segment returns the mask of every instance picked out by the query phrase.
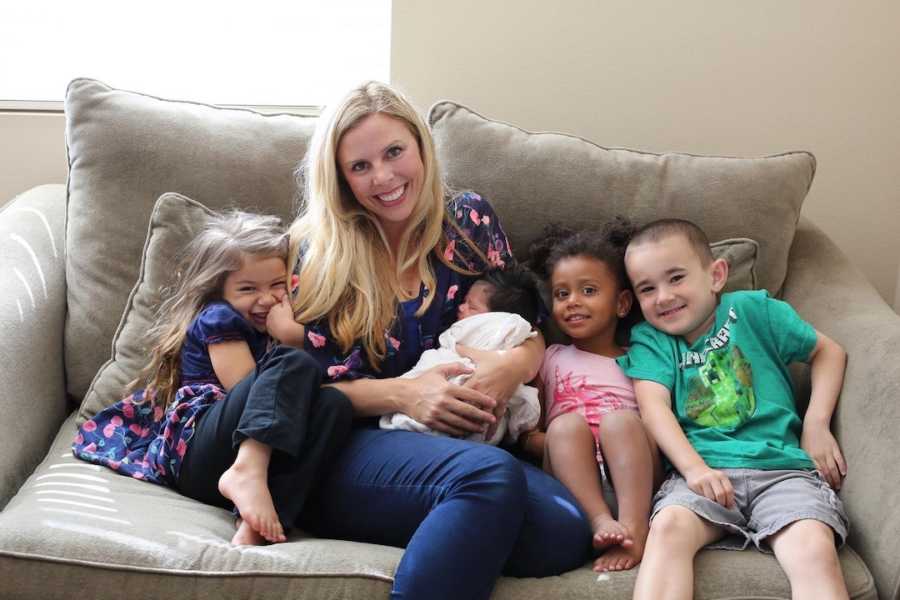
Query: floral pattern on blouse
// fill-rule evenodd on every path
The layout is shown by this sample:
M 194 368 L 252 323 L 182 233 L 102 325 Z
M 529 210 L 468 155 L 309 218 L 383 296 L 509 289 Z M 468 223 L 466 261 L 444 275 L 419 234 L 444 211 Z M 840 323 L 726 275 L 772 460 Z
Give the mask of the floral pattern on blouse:
M 360 378 L 385 378 L 398 376 L 410 369 L 425 350 L 435 347 L 439 335 L 456 320 L 457 308 L 477 276 L 457 273 L 432 254 L 430 260 L 435 273 L 436 297 L 424 315 L 418 318 L 407 316 L 419 306 L 429 292 L 423 285 L 418 298 L 402 303 L 398 308 L 398 315 L 392 328 L 385 332 L 387 351 L 378 371 L 369 364 L 361 344 L 355 344 L 345 354 L 331 336 L 327 318 L 306 324 L 305 350 L 318 361 L 328 381 L 352 380 Z M 514 263 L 507 237 L 492 206 L 478 194 L 466 192 L 449 199 L 446 214 L 486 256 L 487 263 L 463 240 L 455 227 L 445 221 L 444 230 L 449 242 L 444 251 L 444 258 L 458 267 L 478 274 L 492 267 L 504 267 Z M 415 332 L 407 332 L 408 327 L 417 327 Z

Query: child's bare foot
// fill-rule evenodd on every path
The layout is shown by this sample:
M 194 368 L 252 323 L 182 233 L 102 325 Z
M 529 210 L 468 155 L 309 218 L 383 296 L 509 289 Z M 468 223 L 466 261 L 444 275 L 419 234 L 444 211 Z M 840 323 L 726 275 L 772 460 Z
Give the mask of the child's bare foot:
M 628 570 L 634 567 L 641 561 L 650 525 L 646 523 L 627 524 L 628 531 L 633 532 L 629 545 L 621 544 L 614 547 L 610 547 L 594 561 L 593 570 L 597 572 Z
M 238 519 L 238 528 L 230 543 L 236 545 L 262 545 L 266 543 L 266 541 L 259 532 L 253 529 L 247 521 L 242 519 Z
M 627 527 L 614 519 L 609 515 L 603 515 L 595 518 L 592 523 L 593 537 L 593 547 L 598 550 L 617 545 L 624 546 L 630 546 L 632 543 L 632 536 Z
M 236 462 L 223 473 L 218 482 L 218 488 L 221 494 L 233 502 L 238 510 L 243 521 L 242 526 L 247 525 L 264 538 L 270 542 L 284 542 L 286 538 L 271 497 L 267 482 L 267 471 L 249 468 Z

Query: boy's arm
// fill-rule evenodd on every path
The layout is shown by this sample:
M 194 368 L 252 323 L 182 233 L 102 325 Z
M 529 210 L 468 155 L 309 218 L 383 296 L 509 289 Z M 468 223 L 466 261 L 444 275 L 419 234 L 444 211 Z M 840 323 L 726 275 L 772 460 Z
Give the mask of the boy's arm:
M 826 481 L 835 489 L 840 489 L 842 480 L 847 472 L 847 466 L 839 446 L 830 429 L 830 423 L 842 387 L 846 361 L 846 353 L 840 345 L 820 332 L 816 331 L 817 341 L 809 359 L 811 371 L 811 393 L 809 405 L 804 419 L 800 446 L 807 452 Z
M 634 379 L 634 388 L 642 420 L 662 451 L 682 475 L 691 490 L 727 507 L 734 506 L 734 492 L 730 481 L 723 472 L 709 468 L 689 442 L 670 408 L 670 392 L 666 387 L 654 381 Z

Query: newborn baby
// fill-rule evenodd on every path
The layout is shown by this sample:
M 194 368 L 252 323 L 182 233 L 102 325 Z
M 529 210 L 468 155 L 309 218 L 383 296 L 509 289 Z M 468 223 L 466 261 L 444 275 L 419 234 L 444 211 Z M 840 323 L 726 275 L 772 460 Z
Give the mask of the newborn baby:
M 458 310 L 456 322 L 439 336 L 439 348 L 425 351 L 415 366 L 401 377 L 414 378 L 437 365 L 461 362 L 472 368 L 475 364 L 468 358 L 459 355 L 455 348 L 459 344 L 486 351 L 508 350 L 537 335 L 533 327 L 542 311 L 542 303 L 536 280 L 528 271 L 515 267 L 505 270 L 491 270 L 482 275 L 470 288 Z M 486 440 L 484 432 L 471 434 L 466 439 L 497 445 L 502 441 L 515 442 L 521 433 L 536 428 L 540 417 L 540 407 L 537 388 L 521 384 L 507 403 L 507 407 L 491 439 Z M 442 435 L 403 413 L 394 413 L 381 416 L 379 424 L 382 429 L 399 429 Z M 470 375 L 459 375 L 450 379 L 452 383 L 462 385 Z

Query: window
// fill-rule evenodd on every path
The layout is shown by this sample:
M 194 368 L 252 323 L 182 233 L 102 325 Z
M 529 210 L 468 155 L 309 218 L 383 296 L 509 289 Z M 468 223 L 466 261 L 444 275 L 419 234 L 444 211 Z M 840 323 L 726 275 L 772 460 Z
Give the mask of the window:
M 363 79 L 389 80 L 391 0 L 308 0 L 239 2 L 231 0 L 158 0 L 154 3 L 113 0 L 22 0 L 5 4 L 0 25 L 0 108 L 60 108 L 68 81 L 77 77 L 93 77 L 111 86 L 169 98 L 230 105 L 277 106 L 320 106 Z

